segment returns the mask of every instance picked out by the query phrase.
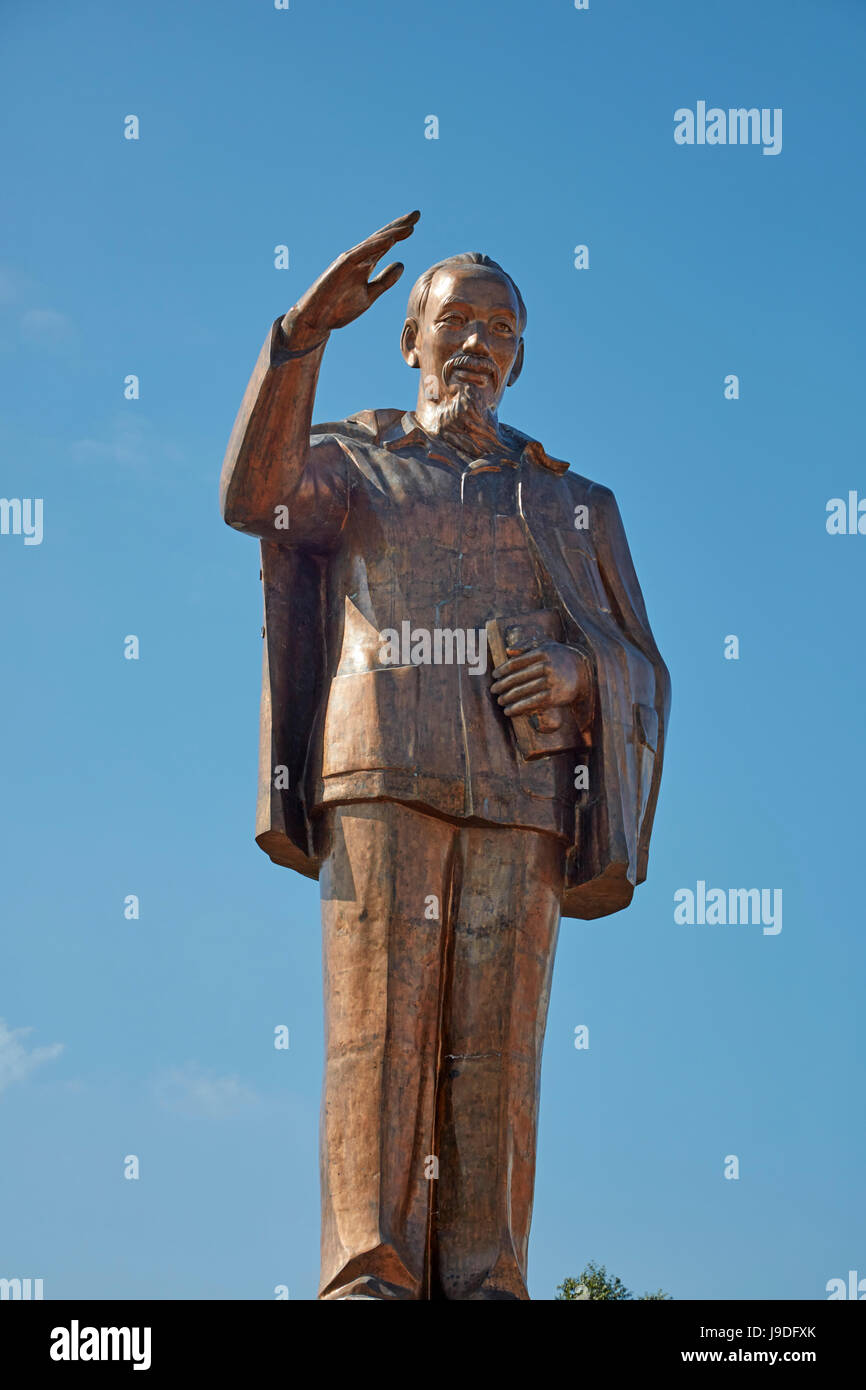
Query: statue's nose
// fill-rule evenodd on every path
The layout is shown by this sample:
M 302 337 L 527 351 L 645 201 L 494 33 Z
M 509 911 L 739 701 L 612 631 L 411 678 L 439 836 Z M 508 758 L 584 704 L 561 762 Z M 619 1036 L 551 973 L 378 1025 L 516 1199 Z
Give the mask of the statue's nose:
M 487 344 L 486 334 L 480 327 L 475 326 L 472 332 L 464 341 L 464 349 L 469 355 L 473 353 L 480 356 L 485 356 L 489 355 Z

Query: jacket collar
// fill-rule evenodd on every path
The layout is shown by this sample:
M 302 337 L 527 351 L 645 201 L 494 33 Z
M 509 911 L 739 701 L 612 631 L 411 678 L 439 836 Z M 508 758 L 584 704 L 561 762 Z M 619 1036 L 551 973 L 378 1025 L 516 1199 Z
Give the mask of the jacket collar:
M 429 456 L 459 467 L 465 467 L 465 460 L 442 439 L 427 432 L 421 425 L 413 412 L 408 411 L 383 431 L 379 442 L 390 452 L 400 452 L 407 448 L 421 447 Z M 501 425 L 500 429 L 507 444 L 513 449 L 516 456 L 492 455 L 472 461 L 468 466 L 469 471 L 497 470 L 502 467 L 518 468 L 522 464 L 535 464 L 558 474 L 568 471 L 568 462 L 549 456 L 538 441 L 507 425 Z

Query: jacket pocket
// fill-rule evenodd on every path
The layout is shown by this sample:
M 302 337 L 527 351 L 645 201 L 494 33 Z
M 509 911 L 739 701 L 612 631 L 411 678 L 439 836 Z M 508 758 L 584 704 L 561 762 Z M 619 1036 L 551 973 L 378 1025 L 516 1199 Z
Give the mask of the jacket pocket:
M 413 768 L 416 762 L 416 736 L 418 725 L 421 666 L 388 667 L 336 676 L 331 681 L 325 719 L 323 746 L 323 777 L 358 771 Z

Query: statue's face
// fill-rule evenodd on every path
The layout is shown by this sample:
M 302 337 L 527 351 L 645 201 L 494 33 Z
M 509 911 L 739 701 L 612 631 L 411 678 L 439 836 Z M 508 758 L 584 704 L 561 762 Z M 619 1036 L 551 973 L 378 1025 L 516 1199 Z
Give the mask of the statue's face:
M 425 397 L 433 401 L 443 401 L 456 394 L 461 386 L 474 386 L 487 407 L 495 410 L 507 386 L 518 374 L 521 342 L 519 330 L 519 305 L 510 283 L 497 273 L 477 266 L 442 269 L 434 277 L 414 344 Z

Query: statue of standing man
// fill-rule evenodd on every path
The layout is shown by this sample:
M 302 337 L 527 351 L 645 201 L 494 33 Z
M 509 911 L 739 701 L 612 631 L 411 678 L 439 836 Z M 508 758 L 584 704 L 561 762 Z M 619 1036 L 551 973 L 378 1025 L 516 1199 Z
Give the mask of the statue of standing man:
M 412 288 L 401 338 L 402 355 L 421 377 L 415 410 L 367 409 L 339 421 L 312 424 L 316 382 L 329 335 L 358 318 L 403 272 L 398 262 L 370 278 L 379 259 L 414 230 L 418 212 L 397 219 L 337 259 L 268 334 L 235 423 L 223 468 L 222 507 L 226 523 L 261 540 L 265 638 L 257 841 L 274 861 L 320 880 L 327 1049 L 321 1125 L 322 1299 L 525 1300 L 543 1037 L 560 915 L 591 919 L 623 909 L 645 876 L 670 697 L 669 674 L 655 645 L 614 496 L 498 418 L 499 401 L 523 368 L 526 309 L 516 284 L 496 262 L 478 253 L 452 256 L 427 270 Z

